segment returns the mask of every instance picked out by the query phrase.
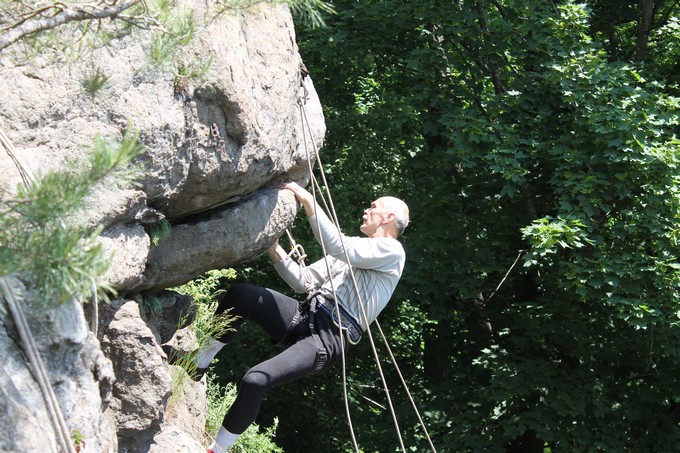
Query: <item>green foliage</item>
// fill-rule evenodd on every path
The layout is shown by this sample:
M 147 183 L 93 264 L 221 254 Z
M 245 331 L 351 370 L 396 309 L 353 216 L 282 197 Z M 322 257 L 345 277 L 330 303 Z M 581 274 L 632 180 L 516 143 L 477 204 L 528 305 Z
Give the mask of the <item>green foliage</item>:
M 218 384 L 209 372 L 207 382 L 207 388 L 206 393 L 208 404 L 208 412 L 206 422 L 206 430 L 210 435 L 214 436 L 222 425 L 223 416 L 232 404 L 236 397 L 237 390 L 235 384 L 229 384 L 223 387 Z M 264 430 L 264 432 L 260 432 L 260 427 L 256 424 L 252 424 L 248 428 L 238 439 L 229 451 L 233 453 L 247 453 L 251 452 L 274 453 L 281 453 L 284 451 L 275 444 L 273 440 L 279 421 L 275 419 L 273 425 Z
M 178 292 L 192 297 L 198 304 L 207 305 L 209 309 L 217 303 L 216 297 L 220 295 L 223 291 L 220 286 L 231 280 L 235 279 L 238 273 L 233 269 L 223 269 L 221 270 L 212 270 L 207 272 L 203 275 L 175 289 Z
M 80 449 L 86 447 L 85 437 L 79 430 L 75 429 L 71 431 L 70 436 L 71 434 L 71 439 L 75 448 L 76 453 L 82 450 Z
M 8 201 L 0 207 L 0 275 L 16 274 L 30 281 L 31 286 L 37 293 L 38 303 L 52 307 L 72 298 L 88 298 L 98 288 L 101 297 L 106 298 L 106 291 L 112 291 L 103 277 L 109 263 L 97 239 L 102 228 L 92 228 L 81 224 L 79 214 L 84 207 L 85 199 L 95 185 L 105 182 L 109 184 L 129 184 L 135 176 L 135 170 L 129 164 L 141 148 L 137 143 L 137 135 L 128 130 L 122 141 L 115 146 L 99 136 L 90 154 L 88 163 L 76 162 L 63 171 L 49 171 L 28 187 L 19 186 L 16 198 Z
M 98 93 L 105 87 L 108 82 L 108 76 L 102 72 L 101 68 L 97 67 L 92 73 L 87 75 L 84 79 L 82 83 L 83 88 L 87 94 L 93 97 Z
M 321 0 L 265 0 L 266 3 L 283 4 L 287 4 L 290 8 L 294 16 L 300 23 L 316 28 L 324 25 L 323 14 L 334 14 L 335 11 L 331 3 Z M 220 10 L 230 12 L 237 10 L 246 9 L 262 3 L 262 0 L 219 0 Z
M 185 91 L 189 80 L 201 82 L 206 80 L 207 75 L 213 63 L 213 57 L 211 54 L 210 57 L 204 61 L 191 61 L 184 64 L 180 64 L 175 78 L 174 87 L 175 94 L 176 93 Z
M 147 316 L 151 318 L 158 316 L 162 310 L 162 304 L 160 300 L 156 297 L 152 295 L 148 294 L 144 294 L 142 298 L 142 302 L 140 307 L 143 313 Z
M 592 240 L 588 239 L 584 230 L 585 225 L 582 221 L 574 219 L 553 219 L 549 216 L 537 220 L 530 225 L 522 229 L 523 237 L 531 244 L 531 254 L 526 257 L 527 265 L 536 264 L 535 256 L 544 256 L 548 254 L 557 252 L 556 245 L 561 249 L 574 248 L 581 248 L 588 244 L 593 244 Z
M 148 25 L 149 17 L 143 14 L 144 9 L 132 7 L 126 10 L 124 14 L 119 14 L 118 27 L 109 27 L 102 21 L 86 20 L 68 21 L 64 24 L 33 32 L 25 36 L 19 41 L 28 45 L 20 46 L 28 58 L 40 57 L 41 62 L 64 62 L 71 63 L 92 57 L 97 54 L 98 50 L 106 47 L 111 40 L 119 36 L 119 33 L 128 33 L 130 29 L 130 24 L 135 23 L 142 26 Z M 84 11 L 101 9 L 116 3 L 121 4 L 121 1 L 106 2 L 102 0 L 85 1 L 68 1 L 39 5 L 34 2 L 6 2 L 0 7 L 3 29 L 0 36 L 14 32 L 19 25 L 33 25 L 38 21 L 49 19 L 54 19 L 63 13 L 64 9 L 76 5 Z M 125 14 L 135 10 L 142 15 Z
M 442 4 L 438 2 L 333 2 L 338 15 L 326 17 L 327 29 L 299 30 L 301 52 L 324 102 L 328 131 L 323 157 L 343 225 L 351 225 L 364 201 L 389 191 L 410 203 L 413 222 L 403 237 L 408 263 L 395 298 L 415 301 L 427 320 L 417 332 L 424 351 L 407 375 L 429 395 L 426 412 L 435 432 L 435 444 L 441 451 L 542 451 L 546 449 L 671 451 L 680 436 L 677 397 L 680 385 L 671 370 L 678 366 L 679 235 L 678 122 L 678 4 L 664 1 L 656 6 L 646 61 L 632 61 L 641 40 L 637 32 L 639 6 L 612 1 L 537 3 L 509 1 Z M 363 435 L 362 448 L 384 451 L 390 420 L 365 424 L 374 435 Z M 526 266 L 512 266 L 521 250 Z M 359 405 L 357 418 L 372 410 Z
M 323 17 L 323 14 L 334 14 L 335 11 L 331 3 L 320 0 L 285 0 L 282 2 L 288 4 L 292 12 L 299 20 L 303 24 L 313 27 L 321 27 L 325 25 Z
M 166 239 L 170 236 L 171 232 L 171 225 L 167 219 L 162 219 L 150 225 L 145 225 L 145 229 L 148 235 L 150 236 L 152 245 L 156 246 L 162 241 Z
M 219 286 L 236 277 L 236 271 L 232 269 L 224 269 L 222 270 L 212 270 L 180 287 L 174 288 L 176 292 L 193 297 L 196 310 L 196 316 L 190 327 L 196 336 L 199 348 L 186 356 L 187 358 L 184 368 L 190 375 L 196 371 L 192 360 L 199 354 L 201 348 L 207 345 L 210 338 L 219 338 L 231 329 L 230 325 L 234 319 L 228 312 L 217 315 L 213 315 L 219 302 L 218 298 L 223 291 Z
M 178 51 L 188 44 L 194 37 L 196 30 L 196 25 L 192 11 L 179 10 L 174 0 L 157 0 L 150 3 L 149 7 L 152 15 L 158 20 L 161 25 L 160 30 L 155 32 L 150 43 L 148 53 L 150 62 L 152 66 L 164 72 L 172 69 L 176 64 L 178 55 Z
M 135 3 L 113 17 L 113 21 L 93 20 L 72 20 L 26 35 L 23 40 L 27 45 L 22 48 L 28 58 L 40 57 L 41 61 L 75 63 L 89 60 L 96 68 L 98 59 L 105 58 L 103 51 L 114 40 L 129 35 L 138 37 L 140 30 L 154 30 L 149 41 L 142 44 L 147 48 L 148 64 L 151 69 L 162 73 L 171 72 L 179 65 L 181 49 L 188 45 L 195 35 L 197 25 L 192 12 L 184 8 L 176 0 L 149 0 Z M 93 0 L 88 2 L 77 1 L 59 2 L 44 7 L 40 7 L 23 2 L 14 2 L 2 9 L 7 32 L 13 31 L 14 26 L 59 16 L 68 7 L 75 5 L 82 11 L 96 11 L 125 4 L 122 0 L 109 1 Z M 108 80 L 107 76 L 98 67 L 94 71 L 83 76 L 83 86 L 86 92 L 92 96 L 103 88 Z M 195 66 L 194 72 L 199 73 L 204 70 L 205 62 L 189 62 L 184 65 Z

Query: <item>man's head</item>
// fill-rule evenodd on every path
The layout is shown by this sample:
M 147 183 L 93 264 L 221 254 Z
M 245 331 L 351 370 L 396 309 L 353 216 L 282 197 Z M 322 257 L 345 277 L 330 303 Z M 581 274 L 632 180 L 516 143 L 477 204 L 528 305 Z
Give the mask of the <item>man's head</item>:
M 361 231 L 369 237 L 389 237 L 398 238 L 403 232 L 409 222 L 409 210 L 407 205 L 400 199 L 393 197 L 381 197 L 372 203 L 370 208 L 364 210 L 363 222 L 361 226 Z

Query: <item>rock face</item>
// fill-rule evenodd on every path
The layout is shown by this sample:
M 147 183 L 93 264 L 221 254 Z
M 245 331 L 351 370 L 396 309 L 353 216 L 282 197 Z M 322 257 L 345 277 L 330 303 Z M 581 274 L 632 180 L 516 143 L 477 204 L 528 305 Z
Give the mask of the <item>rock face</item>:
M 309 120 L 307 146 L 321 147 L 325 129 L 321 106 L 310 77 L 302 78 L 292 19 L 286 6 L 263 4 L 232 14 L 216 14 L 203 2 L 186 2 L 198 24 L 196 37 L 181 53 L 183 68 L 211 61 L 207 74 L 198 78 L 150 69 L 146 61 L 146 47 L 153 32 L 139 29 L 115 40 L 97 56 L 94 66 L 54 63 L 38 57 L 26 62 L 16 44 L 0 53 L 0 91 L 13 94 L 0 102 L 0 126 L 13 142 L 19 162 L 34 178 L 79 157 L 98 135 L 120 139 L 130 123 L 138 132 L 144 150 L 135 163 L 143 168 L 143 176 L 135 188 L 105 187 L 92 196 L 86 222 L 106 226 L 99 239 L 113 260 L 107 277 L 121 297 L 99 311 L 99 331 L 92 332 L 93 321 L 78 301 L 29 317 L 68 426 L 85 439 L 85 452 L 204 451 L 196 424 L 206 409 L 201 384 L 187 388 L 189 405 L 176 406 L 172 416 L 165 412 L 173 391 L 170 370 L 158 345 L 172 337 L 179 313 L 187 311 L 189 301 L 160 290 L 187 282 L 207 270 L 237 265 L 259 256 L 295 218 L 297 206 L 291 192 L 276 189 L 283 180 L 306 181 L 308 152 L 303 137 L 301 102 Z M 2 301 L 0 305 L 0 354 L 4 361 L 0 374 L 0 425 L 15 427 L 0 434 L 0 451 L 22 451 L 29 440 L 36 451 L 56 451 L 55 437 L 38 389 L 21 352 L 21 345 Z M 11 198 L 20 179 L 15 163 L 3 151 L 0 155 L 0 195 Z M 142 290 L 159 293 L 163 309 L 156 319 L 148 319 L 140 308 Z M 96 68 L 107 77 L 107 84 L 94 97 L 83 91 L 82 80 Z M 148 227 L 164 218 L 171 226 L 169 237 L 154 245 Z

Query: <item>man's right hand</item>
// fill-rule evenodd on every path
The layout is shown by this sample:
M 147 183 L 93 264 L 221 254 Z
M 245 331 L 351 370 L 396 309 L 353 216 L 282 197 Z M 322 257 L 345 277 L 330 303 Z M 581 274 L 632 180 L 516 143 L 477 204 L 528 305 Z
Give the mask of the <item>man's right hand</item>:
M 295 182 L 291 182 L 284 184 L 283 188 L 290 190 L 295 194 L 296 198 L 302 205 L 308 218 L 314 216 L 316 213 L 316 203 L 312 194 L 304 188 Z

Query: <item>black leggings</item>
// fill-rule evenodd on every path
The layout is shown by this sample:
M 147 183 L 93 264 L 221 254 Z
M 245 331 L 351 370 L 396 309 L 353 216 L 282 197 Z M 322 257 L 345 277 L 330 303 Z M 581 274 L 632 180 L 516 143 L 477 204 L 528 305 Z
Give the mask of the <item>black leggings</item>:
M 273 340 L 286 348 L 277 355 L 251 368 L 242 379 L 236 399 L 224 417 L 223 425 L 230 433 L 241 434 L 255 419 L 266 392 L 277 385 L 284 384 L 315 373 L 317 346 L 310 332 L 307 315 L 297 316 L 299 303 L 294 299 L 270 289 L 247 284 L 236 284 L 226 295 L 217 308 L 216 315 L 230 309 L 230 315 L 239 317 L 231 326 L 237 330 L 245 319 L 256 322 Z M 339 330 L 327 314 L 318 310 L 315 319 L 315 327 L 328 355 L 327 363 L 317 374 L 326 371 L 342 354 Z M 237 332 L 231 331 L 217 339 L 222 342 L 228 342 Z M 348 343 L 344 338 L 342 344 L 347 351 Z

